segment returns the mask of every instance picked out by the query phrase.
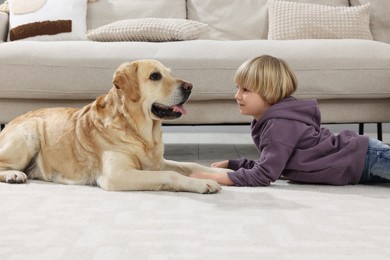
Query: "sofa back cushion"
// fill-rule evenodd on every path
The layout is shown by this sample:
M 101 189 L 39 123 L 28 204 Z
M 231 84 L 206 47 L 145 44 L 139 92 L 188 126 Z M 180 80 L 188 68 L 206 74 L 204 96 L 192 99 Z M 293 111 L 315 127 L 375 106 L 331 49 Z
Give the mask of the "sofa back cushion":
M 260 39 L 267 39 L 268 29 L 268 9 L 267 4 L 268 0 L 232 0 L 228 1 L 224 0 L 187 0 L 188 19 L 199 21 L 209 25 L 208 29 L 200 36 L 200 39 L 233 40 Z M 348 0 L 288 0 L 288 1 L 320 4 L 336 6 L 348 6 Z
M 220 0 L 187 0 L 188 15 L 188 19 L 202 22 L 209 25 L 208 30 L 199 37 L 202 39 L 235 40 L 255 39 L 266 38 L 267 36 L 267 26 L 266 19 L 267 9 L 266 0 L 236 0 L 232 1 Z
M 374 40 L 390 43 L 390 18 L 389 14 L 390 8 L 390 0 L 351 0 L 352 6 L 357 6 L 369 3 L 371 8 L 370 13 L 370 28 L 374 38 Z
M 87 20 L 87 29 L 94 29 L 107 24 L 121 20 L 139 18 L 145 18 L 149 17 L 160 18 L 177 18 L 186 19 L 186 0 L 99 0 L 94 3 L 88 5 Z

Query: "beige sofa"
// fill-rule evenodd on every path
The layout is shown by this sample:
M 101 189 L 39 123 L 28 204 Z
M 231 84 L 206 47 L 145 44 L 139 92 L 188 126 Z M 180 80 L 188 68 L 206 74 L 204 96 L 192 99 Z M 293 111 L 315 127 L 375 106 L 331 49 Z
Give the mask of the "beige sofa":
M 203 124 L 244 123 L 249 122 L 252 118 L 241 116 L 238 112 L 234 98 L 236 89 L 233 78 L 236 69 L 246 59 L 264 54 L 268 54 L 283 58 L 294 68 L 299 81 L 299 88 L 295 96 L 299 98 L 313 98 L 318 99 L 322 113 L 322 122 L 327 123 L 343 123 L 390 122 L 390 21 L 387 13 L 390 8 L 390 0 L 295 0 L 294 2 L 318 3 L 333 6 L 357 6 L 370 1 L 370 26 L 374 40 L 350 39 L 320 39 L 268 40 L 268 8 L 266 0 L 238 0 L 234 1 L 216 0 L 99 0 L 88 4 L 86 23 L 89 30 L 123 19 L 149 17 L 190 19 L 208 24 L 207 28 L 196 40 L 163 42 L 100 42 L 85 40 L 61 41 L 34 41 L 24 40 L 7 42 L 8 14 L 0 12 L 0 34 L 3 41 L 0 46 L 0 123 L 6 123 L 14 117 L 29 110 L 45 107 L 60 106 L 82 106 L 108 90 L 111 86 L 112 76 L 116 67 L 123 62 L 139 59 L 157 59 L 172 69 L 175 76 L 183 78 L 194 84 L 193 94 L 187 106 L 189 114 L 172 123 L 181 124 Z

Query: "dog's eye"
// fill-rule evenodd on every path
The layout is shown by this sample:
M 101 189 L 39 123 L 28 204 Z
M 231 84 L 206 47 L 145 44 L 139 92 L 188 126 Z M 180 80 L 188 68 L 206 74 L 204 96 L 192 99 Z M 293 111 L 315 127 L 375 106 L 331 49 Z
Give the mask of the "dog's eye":
M 151 74 L 149 78 L 151 80 L 156 81 L 161 79 L 162 77 L 161 73 L 157 72 L 155 72 Z

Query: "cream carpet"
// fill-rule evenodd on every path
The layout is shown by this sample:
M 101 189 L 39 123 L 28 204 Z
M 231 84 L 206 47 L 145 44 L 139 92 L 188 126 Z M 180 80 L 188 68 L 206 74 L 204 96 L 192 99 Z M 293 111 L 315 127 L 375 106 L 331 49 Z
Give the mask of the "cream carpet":
M 27 184 L 15 185 L 0 183 L 0 260 L 21 259 L 67 259 L 108 259 L 181 259 L 311 259 L 390 259 L 390 185 L 358 186 L 337 187 L 293 184 L 283 181 L 277 181 L 273 186 L 264 188 L 249 188 L 225 187 L 219 194 L 203 195 L 187 193 L 153 192 L 106 192 L 96 187 L 60 185 L 30 180 Z

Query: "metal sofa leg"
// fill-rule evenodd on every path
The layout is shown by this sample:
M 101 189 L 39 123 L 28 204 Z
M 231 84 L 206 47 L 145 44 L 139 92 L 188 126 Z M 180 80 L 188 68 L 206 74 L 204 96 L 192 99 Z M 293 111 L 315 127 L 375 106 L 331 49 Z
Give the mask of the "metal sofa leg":
M 364 133 L 364 123 L 359 123 L 359 135 L 363 135 Z
M 377 123 L 377 139 L 381 141 L 383 141 L 382 127 L 382 123 Z
M 383 140 L 382 123 L 377 123 L 377 139 L 381 141 L 383 141 Z M 364 133 L 364 123 L 359 123 L 359 135 L 363 135 Z

